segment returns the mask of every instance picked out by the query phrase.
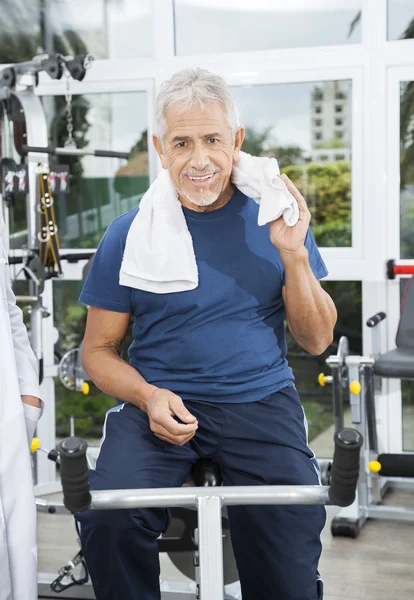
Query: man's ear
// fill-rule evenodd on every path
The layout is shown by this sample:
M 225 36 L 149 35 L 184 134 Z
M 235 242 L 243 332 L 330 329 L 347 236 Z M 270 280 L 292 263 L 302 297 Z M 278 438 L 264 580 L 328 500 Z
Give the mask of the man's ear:
M 166 169 L 168 168 L 168 163 L 166 155 L 165 155 L 162 143 L 160 139 L 157 135 L 153 134 L 153 143 L 156 150 L 160 158 L 161 162 L 163 168 Z
M 237 161 L 239 157 L 239 153 L 245 137 L 245 128 L 241 125 L 236 133 L 235 138 L 235 139 L 233 155 L 233 162 L 237 162 Z

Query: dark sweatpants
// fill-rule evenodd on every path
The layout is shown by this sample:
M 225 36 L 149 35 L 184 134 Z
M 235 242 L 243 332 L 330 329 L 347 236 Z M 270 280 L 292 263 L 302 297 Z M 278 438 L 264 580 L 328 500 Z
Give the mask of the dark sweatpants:
M 304 415 L 297 391 L 294 387 L 288 387 L 260 401 L 249 403 L 206 403 L 185 401 L 187 408 L 198 420 L 199 426 L 194 438 L 183 448 L 166 444 L 155 436 L 149 428 L 147 415 L 130 404 L 123 404 L 109 411 L 104 428 L 104 436 L 96 469 L 90 473 L 91 488 L 95 490 L 137 488 L 179 487 L 183 484 L 193 463 L 200 457 L 210 457 L 221 465 L 224 485 L 317 485 L 319 481 L 318 464 L 308 447 Z M 243 600 L 321 600 L 322 586 L 317 569 L 321 550 L 320 533 L 326 523 L 324 506 L 280 506 L 247 506 L 227 507 L 235 556 L 240 576 Z M 159 509 L 88 511 L 75 515 L 81 526 L 81 541 L 97 600 L 156 600 L 160 599 L 157 537 L 166 529 L 169 519 L 169 510 Z

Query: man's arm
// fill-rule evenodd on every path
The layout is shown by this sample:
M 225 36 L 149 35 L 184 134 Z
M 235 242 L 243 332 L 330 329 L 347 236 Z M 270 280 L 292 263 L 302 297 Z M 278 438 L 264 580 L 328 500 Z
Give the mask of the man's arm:
M 138 371 L 120 357 L 121 346 L 129 325 L 130 314 L 111 311 L 89 306 L 85 335 L 82 347 L 82 363 L 85 370 L 98 388 L 108 395 L 133 404 L 144 410 L 147 401 L 155 387 L 148 384 Z
M 197 427 L 196 419 L 189 412 L 184 405 L 180 397 L 168 390 L 162 389 L 148 383 L 136 369 L 120 358 L 121 345 L 127 331 L 130 317 L 130 313 L 121 313 L 89 306 L 86 329 L 82 350 L 82 363 L 85 370 L 97 387 L 107 394 L 122 401 L 133 404 L 148 414 L 151 429 L 160 439 L 173 444 L 182 445 L 192 438 Z M 182 423 L 178 423 L 174 417 L 178 417 Z
M 289 329 L 299 345 L 311 354 L 316 355 L 322 354 L 331 343 L 333 338 L 333 331 L 337 317 L 336 309 L 330 296 L 323 290 L 310 267 L 308 250 L 305 243 L 311 216 L 305 200 L 298 190 L 286 175 L 280 175 L 290 192 L 297 200 L 299 211 L 299 220 L 292 228 L 287 226 L 282 217 L 269 223 L 270 237 L 272 243 L 278 250 L 285 269 L 285 285 L 282 289 L 282 296 L 284 301 Z
M 309 265 L 307 249 L 304 247 L 293 254 L 281 255 L 285 270 L 286 283 L 282 290 L 282 294 L 285 305 L 287 320 L 290 332 L 300 346 L 312 355 L 321 355 L 333 341 L 333 331 L 337 318 L 337 312 L 331 297 L 324 291 Z

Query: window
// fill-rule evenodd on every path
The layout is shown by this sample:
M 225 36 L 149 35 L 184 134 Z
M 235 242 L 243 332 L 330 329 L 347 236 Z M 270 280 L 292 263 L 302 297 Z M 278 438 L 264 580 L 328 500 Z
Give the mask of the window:
M 175 33 L 176 55 L 184 55 L 259 50 L 359 43 L 361 39 L 360 16 L 363 0 L 333 0 L 329 2 L 310 2 L 306 0 L 296 0 L 293 6 L 273 0 L 209 0 L 175 0 Z
M 320 114 L 322 111 L 322 107 L 320 106 L 315 106 L 315 112 L 316 114 Z
M 115 400 L 102 392 L 89 380 L 90 393 L 85 396 L 78 392 L 72 391 L 66 388 L 57 376 L 55 384 L 56 437 L 64 437 L 70 434 L 69 425 L 70 417 L 74 417 L 75 434 L 90 439 L 100 439 L 106 411 L 115 405 Z M 55 358 L 57 362 L 68 351 L 78 347 L 83 338 L 86 324 L 87 308 L 77 301 L 83 285 L 82 281 L 64 281 L 54 280 L 53 285 L 54 315 L 55 323 L 59 323 L 59 339 L 55 347 Z
M 247 153 L 277 157 L 281 169 L 292 179 L 306 198 L 312 214 L 311 226 L 317 243 L 322 246 L 350 247 L 352 243 L 351 218 L 351 189 L 352 169 L 350 124 L 346 125 L 342 140 L 335 136 L 334 118 L 321 120 L 322 127 L 317 129 L 314 117 L 313 103 L 316 92 L 323 92 L 323 114 L 333 114 L 335 103 L 335 89 L 339 87 L 346 97 L 347 112 L 351 112 L 352 87 L 350 81 L 326 81 L 324 82 L 290 83 L 232 87 L 233 93 L 238 109 L 241 123 L 246 127 L 246 136 L 243 148 Z M 345 155 L 347 160 L 337 161 L 336 154 Z
M 316 119 L 314 122 L 315 126 L 319 127 L 320 126 L 322 125 L 322 120 L 320 119 Z
M 112 219 L 138 205 L 140 199 L 149 186 L 146 113 L 147 99 L 145 91 L 132 93 L 96 94 L 73 96 L 73 117 L 74 135 L 78 148 L 116 150 L 130 153 L 129 160 L 88 156 L 82 158 L 72 157 L 59 157 L 58 164 L 69 165 L 70 171 L 68 194 L 55 194 L 55 206 L 61 246 L 67 248 L 96 248 L 106 228 Z M 63 146 L 66 137 L 65 98 L 60 96 L 42 98 L 48 120 L 49 139 L 52 146 Z M 20 248 L 25 242 L 26 215 L 24 203 L 16 204 L 13 229 L 11 239 L 13 248 Z
M 343 132 L 341 131 L 335 131 L 335 137 L 340 139 L 343 138 Z
M 414 105 L 413 101 L 414 87 L 414 81 L 405 81 L 400 83 L 400 254 L 401 258 L 414 258 L 414 147 Z
M 57 52 L 67 55 L 90 53 L 97 59 L 127 57 L 150 57 L 152 53 L 152 0 L 112 2 L 105 0 L 91 0 L 86 3 L 82 0 L 57 0 L 45 3 L 40 0 L 22 0 L 16 3 L 12 0 L 3 0 L 0 16 L 0 63 L 17 62 L 29 60 L 39 53 L 45 52 L 49 54 Z
M 332 391 L 331 386 L 321 387 L 318 383 L 318 375 L 322 372 L 327 375 L 331 374 L 330 368 L 326 365 L 326 357 L 337 353 L 337 347 L 340 337 L 344 335 L 348 338 L 351 354 L 362 354 L 362 340 L 361 327 L 362 319 L 361 296 L 361 282 L 327 281 L 322 281 L 322 287 L 330 294 L 334 301 L 338 312 L 338 319 L 335 329 L 333 343 L 323 355 L 315 357 L 308 354 L 299 347 L 289 333 L 287 333 L 288 349 L 287 359 L 293 370 L 297 386 L 308 422 L 310 446 L 318 458 L 327 458 L 332 456 L 333 450 L 333 424 Z M 350 415 L 349 402 L 345 401 L 345 422 L 350 422 Z
M 388 40 L 410 39 L 414 37 L 414 5 L 412 0 L 388 0 Z
M 336 118 L 335 121 L 335 125 L 338 126 L 342 126 L 343 124 L 343 120 L 341 119 Z
M 335 105 L 335 111 L 336 113 L 340 113 L 343 112 L 343 106 L 341 105 Z

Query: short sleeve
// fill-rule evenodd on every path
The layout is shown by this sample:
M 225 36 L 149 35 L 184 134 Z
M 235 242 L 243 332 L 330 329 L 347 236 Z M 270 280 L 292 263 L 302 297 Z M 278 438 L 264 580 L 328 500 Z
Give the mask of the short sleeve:
M 112 221 L 100 242 L 90 268 L 83 288 L 78 301 L 86 305 L 118 312 L 131 313 L 131 288 L 119 284 L 119 276 L 125 245 L 126 239 L 130 224 L 130 219 L 126 220 L 125 215 Z
M 328 270 L 325 264 L 319 251 L 312 233 L 309 228 L 305 240 L 305 247 L 307 248 L 309 255 L 309 263 L 314 274 L 316 279 L 322 279 L 328 275 Z
M 328 275 L 328 271 L 326 266 L 319 251 L 312 233 L 310 229 L 308 229 L 304 244 L 308 251 L 308 258 L 310 266 L 314 274 L 316 279 L 320 280 Z M 282 277 L 282 285 L 285 286 L 285 273 L 283 268 Z

